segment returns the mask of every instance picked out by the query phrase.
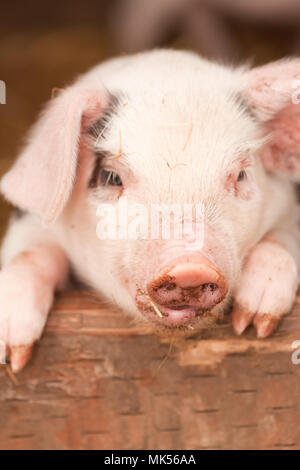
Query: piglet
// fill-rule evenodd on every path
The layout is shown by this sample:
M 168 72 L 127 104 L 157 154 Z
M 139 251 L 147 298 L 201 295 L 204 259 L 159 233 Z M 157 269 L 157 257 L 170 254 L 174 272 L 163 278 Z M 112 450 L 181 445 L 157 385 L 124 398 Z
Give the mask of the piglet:
M 168 50 L 156 50 L 141 54 L 114 59 L 96 67 L 69 86 L 49 103 L 30 135 L 27 144 L 11 169 L 1 180 L 1 192 L 18 209 L 12 217 L 1 251 L 0 294 L 0 340 L 7 345 L 13 370 L 20 371 L 30 357 L 33 345 L 41 336 L 56 290 L 65 288 L 71 268 L 81 280 L 109 301 L 137 319 L 147 321 L 161 331 L 198 329 L 203 326 L 207 318 L 216 323 L 233 303 L 232 320 L 235 333 L 240 334 L 253 323 L 260 339 L 272 334 L 282 316 L 290 311 L 294 303 L 299 280 L 300 253 L 299 212 L 295 184 L 300 178 L 300 59 L 288 59 L 250 70 L 245 67 L 229 68 L 207 61 L 193 53 Z M 197 220 L 193 211 L 190 218 L 201 237 L 186 232 L 180 237 L 151 237 L 144 234 L 103 237 L 98 229 L 102 207 L 116 208 L 126 198 L 128 206 L 137 205 L 147 210 L 154 205 L 170 207 L 186 204 L 201 207 L 201 217 Z M 179 217 L 172 225 L 179 228 L 185 219 Z

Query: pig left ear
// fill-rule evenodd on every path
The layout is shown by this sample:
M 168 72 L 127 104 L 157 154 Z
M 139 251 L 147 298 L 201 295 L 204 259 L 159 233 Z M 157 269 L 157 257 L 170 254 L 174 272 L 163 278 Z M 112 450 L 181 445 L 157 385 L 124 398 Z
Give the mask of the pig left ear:
M 56 98 L 51 101 L 34 128 L 27 145 L 9 172 L 5 174 L 1 181 L 1 191 L 8 200 L 22 209 L 27 210 L 40 216 L 46 224 L 53 222 L 61 212 L 68 200 L 74 184 L 78 162 L 79 144 L 82 132 L 99 118 L 107 101 L 106 92 L 99 90 L 84 89 L 74 86 L 65 90 Z
M 258 120 L 264 123 L 266 131 L 270 137 L 268 142 L 263 150 L 262 155 L 264 165 L 267 170 L 275 170 L 290 174 L 295 180 L 300 180 L 300 65 L 300 59 L 288 59 L 269 64 L 265 66 L 255 68 L 246 73 L 247 87 L 247 100 L 254 114 Z

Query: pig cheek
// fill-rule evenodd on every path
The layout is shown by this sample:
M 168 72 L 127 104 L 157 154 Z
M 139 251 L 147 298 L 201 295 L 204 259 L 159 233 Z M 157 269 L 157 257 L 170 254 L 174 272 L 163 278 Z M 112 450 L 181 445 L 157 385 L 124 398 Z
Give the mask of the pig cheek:
M 132 241 L 130 242 L 123 242 L 119 250 L 120 256 L 116 258 L 118 259 L 115 271 L 120 273 L 120 281 L 123 287 L 129 294 L 138 312 L 139 316 L 141 316 L 141 312 L 147 314 L 148 310 L 151 314 L 151 307 L 147 295 L 147 282 L 149 275 L 153 268 L 153 261 L 155 259 L 155 249 L 156 243 L 154 243 L 154 247 L 147 241 Z
M 121 284 L 130 294 L 131 298 L 135 299 L 137 290 L 139 288 L 144 288 L 145 284 L 144 271 L 146 270 L 145 253 L 138 253 L 137 247 L 133 247 L 131 242 L 121 241 L 117 253 L 114 257 L 115 261 L 115 272 L 119 274 L 119 279 Z

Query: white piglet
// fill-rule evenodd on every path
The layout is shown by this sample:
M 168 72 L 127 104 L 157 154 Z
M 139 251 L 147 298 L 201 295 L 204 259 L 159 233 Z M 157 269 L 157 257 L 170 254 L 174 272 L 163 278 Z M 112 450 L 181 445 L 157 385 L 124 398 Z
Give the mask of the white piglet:
M 41 336 L 56 290 L 65 287 L 71 267 L 80 279 L 125 311 L 139 319 L 145 318 L 160 330 L 200 328 L 209 317 L 217 321 L 233 302 L 232 320 L 235 331 L 240 335 L 252 322 L 261 338 L 271 334 L 282 316 L 290 311 L 295 300 L 299 279 L 300 256 L 299 213 L 295 184 L 300 178 L 300 110 L 299 97 L 300 59 L 289 59 L 250 70 L 246 68 L 228 68 L 210 62 L 188 52 L 157 50 L 112 60 L 93 69 L 51 101 L 33 130 L 26 146 L 11 170 L 2 178 L 1 189 L 5 197 L 19 209 L 12 219 L 2 247 L 0 281 L 0 340 L 7 345 L 13 370 L 19 371 L 30 357 L 33 343 Z M 202 235 L 201 240 L 185 232 L 181 238 L 140 236 L 99 237 L 99 207 L 116 207 L 126 197 L 127 202 L 148 209 L 154 205 L 202 205 L 202 220 L 191 220 Z M 173 225 L 183 224 L 183 218 L 178 219 Z

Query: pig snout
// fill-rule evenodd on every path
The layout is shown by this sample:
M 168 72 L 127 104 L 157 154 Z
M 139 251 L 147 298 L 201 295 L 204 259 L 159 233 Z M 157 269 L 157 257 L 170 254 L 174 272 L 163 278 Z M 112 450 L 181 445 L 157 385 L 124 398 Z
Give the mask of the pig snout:
M 182 325 L 192 320 L 204 311 L 211 309 L 221 302 L 228 292 L 227 283 L 225 278 L 220 271 L 216 268 L 207 260 L 200 263 L 187 262 L 178 264 L 163 273 L 156 279 L 150 282 L 147 287 L 149 295 L 153 301 L 161 310 L 164 316 L 162 321 L 166 324 L 174 325 Z

